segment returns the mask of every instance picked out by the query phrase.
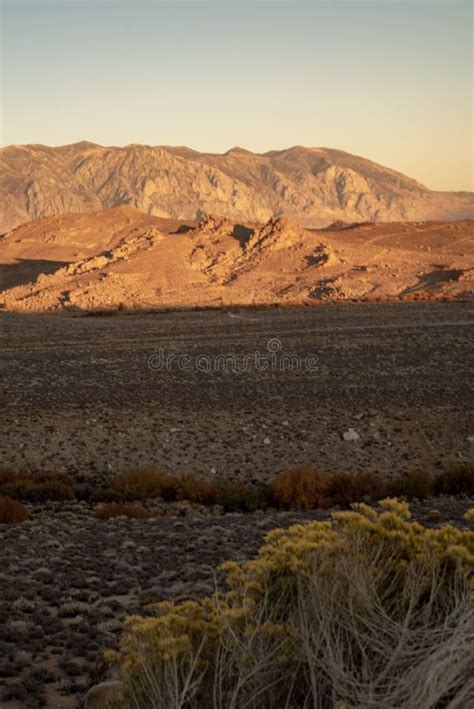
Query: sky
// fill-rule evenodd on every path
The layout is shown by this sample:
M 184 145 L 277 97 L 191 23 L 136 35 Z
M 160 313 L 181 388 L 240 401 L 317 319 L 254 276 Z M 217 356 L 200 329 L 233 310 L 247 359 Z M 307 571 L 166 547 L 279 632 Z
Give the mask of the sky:
M 336 148 L 360 155 L 403 172 L 435 190 L 473 190 L 473 4 L 464 0 L 335 0 L 303 2 L 299 0 L 191 0 L 126 0 L 0 0 L 1 50 L 0 141 L 2 145 L 33 143 L 61 145 L 86 139 L 104 145 L 183 145 L 205 152 L 224 152 L 235 145 L 257 152 L 299 145 Z

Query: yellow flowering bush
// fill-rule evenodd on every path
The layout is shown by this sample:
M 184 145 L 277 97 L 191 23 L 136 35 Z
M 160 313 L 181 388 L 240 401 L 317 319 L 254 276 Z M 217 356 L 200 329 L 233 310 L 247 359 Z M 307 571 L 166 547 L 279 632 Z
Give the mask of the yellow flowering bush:
M 128 620 L 122 644 L 121 661 L 124 707 L 208 708 L 247 707 L 385 707 L 463 707 L 474 689 L 472 653 L 466 651 L 474 639 L 473 584 L 474 562 L 474 532 L 449 526 L 431 529 L 410 521 L 409 505 L 396 499 L 384 499 L 378 511 L 364 504 L 355 504 L 350 511 L 334 513 L 330 521 L 308 523 L 270 531 L 256 559 L 243 563 L 229 562 L 222 567 L 227 588 L 197 602 L 156 604 L 153 617 L 133 617 Z M 471 509 L 465 521 L 474 519 Z

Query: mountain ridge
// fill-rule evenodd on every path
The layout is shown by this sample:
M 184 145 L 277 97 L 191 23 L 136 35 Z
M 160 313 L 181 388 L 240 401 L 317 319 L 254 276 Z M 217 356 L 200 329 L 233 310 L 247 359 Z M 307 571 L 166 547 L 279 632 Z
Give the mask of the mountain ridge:
M 467 192 L 439 192 L 431 190 L 408 176 L 370 160 L 338 149 L 296 146 L 286 149 L 255 153 L 237 146 L 223 153 L 202 153 L 183 146 L 149 146 L 133 143 L 125 147 L 103 146 L 86 140 L 68 145 L 56 147 L 37 144 L 3 147 L 0 152 L 0 233 L 4 233 L 21 224 L 34 219 L 57 214 L 91 212 L 128 204 L 151 215 L 173 219 L 199 219 L 204 212 L 224 215 L 237 220 L 266 222 L 273 217 L 284 216 L 306 227 L 322 228 L 335 221 L 413 221 L 466 219 L 474 216 L 474 194 Z

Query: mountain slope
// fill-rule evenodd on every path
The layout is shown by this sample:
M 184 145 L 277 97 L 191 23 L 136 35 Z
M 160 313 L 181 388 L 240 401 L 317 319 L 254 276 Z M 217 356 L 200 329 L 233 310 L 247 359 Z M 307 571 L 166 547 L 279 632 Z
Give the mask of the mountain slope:
M 200 153 L 187 148 L 132 145 L 122 148 L 101 146 L 84 142 L 55 148 L 40 145 L 14 146 L 0 149 L 0 233 L 4 233 L 24 222 L 46 216 L 71 212 L 91 212 L 126 204 L 152 215 L 177 219 L 198 219 L 203 212 L 225 215 L 233 219 L 245 221 L 266 221 L 274 216 L 285 216 L 306 227 L 322 227 L 336 220 L 357 221 L 418 221 L 430 219 L 447 220 L 474 217 L 473 193 L 434 192 L 406 176 L 367 160 L 338 150 L 296 147 L 287 150 L 256 154 L 236 147 L 223 155 Z
M 206 216 L 198 223 L 184 223 L 151 216 L 125 205 L 93 214 L 71 214 L 38 220 L 17 228 L 0 239 L 0 307 L 28 311 L 116 308 L 120 304 L 141 308 L 171 306 L 178 307 L 262 304 L 294 304 L 346 299 L 401 297 L 470 297 L 474 292 L 474 221 L 416 223 L 366 224 L 317 230 L 304 229 L 283 217 L 271 218 L 266 224 L 250 223 L 242 224 L 221 216 Z

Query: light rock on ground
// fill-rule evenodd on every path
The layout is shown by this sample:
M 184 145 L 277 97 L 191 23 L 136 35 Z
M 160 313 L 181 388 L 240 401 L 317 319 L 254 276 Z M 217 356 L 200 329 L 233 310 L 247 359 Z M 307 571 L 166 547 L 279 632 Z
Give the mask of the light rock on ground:
M 348 430 L 343 433 L 343 439 L 346 441 L 356 441 L 360 439 L 360 435 L 359 434 L 355 429 L 351 428 L 348 429 Z

